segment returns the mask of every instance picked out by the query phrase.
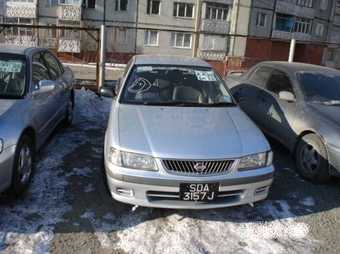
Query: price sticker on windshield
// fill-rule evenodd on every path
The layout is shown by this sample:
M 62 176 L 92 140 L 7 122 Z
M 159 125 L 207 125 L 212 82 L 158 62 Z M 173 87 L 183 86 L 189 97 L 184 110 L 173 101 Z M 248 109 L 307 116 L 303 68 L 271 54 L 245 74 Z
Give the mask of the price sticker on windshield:
M 10 62 L 0 61 L 0 71 L 3 72 L 12 72 L 16 73 L 21 71 L 22 66 L 22 62 Z

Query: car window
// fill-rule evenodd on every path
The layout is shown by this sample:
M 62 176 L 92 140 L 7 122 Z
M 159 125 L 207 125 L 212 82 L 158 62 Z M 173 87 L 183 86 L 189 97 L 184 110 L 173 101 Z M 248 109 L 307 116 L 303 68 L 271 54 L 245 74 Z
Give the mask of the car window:
M 45 62 L 50 74 L 51 80 L 55 80 L 63 74 L 64 70 L 61 64 L 52 53 L 48 52 L 45 52 L 43 55 Z
M 33 66 L 32 73 L 32 77 L 36 90 L 39 86 L 39 82 L 43 80 L 48 80 L 52 79 L 50 78 L 48 70 L 42 57 L 41 53 L 37 53 L 33 56 L 32 60 Z
M 122 92 L 121 103 L 168 102 L 168 103 L 177 102 L 203 104 L 226 103 L 233 103 L 232 97 L 226 87 L 219 75 L 211 68 L 207 68 L 186 66 L 173 66 L 151 65 L 136 65 L 131 71 L 126 81 Z
M 280 91 L 287 91 L 293 93 L 293 90 L 292 85 L 288 76 L 284 73 L 280 71 L 276 70 L 274 70 L 268 81 L 268 83 L 266 89 L 278 95 Z
M 252 83 L 261 87 L 265 87 L 265 85 L 269 75 L 270 75 L 271 69 L 267 67 L 259 67 L 254 71 L 252 75 L 249 76 L 248 81 L 252 82 Z
M 307 101 L 311 103 L 330 105 L 340 105 L 340 74 L 322 73 L 312 73 L 304 72 L 297 75 L 302 91 L 304 94 Z

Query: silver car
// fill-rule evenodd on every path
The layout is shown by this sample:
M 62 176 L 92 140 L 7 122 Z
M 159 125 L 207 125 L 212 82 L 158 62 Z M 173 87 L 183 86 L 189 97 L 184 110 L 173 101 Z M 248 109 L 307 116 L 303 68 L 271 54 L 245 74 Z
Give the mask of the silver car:
M 245 94 L 245 99 L 238 104 L 266 134 L 277 140 L 287 147 L 295 157 L 297 168 L 302 177 L 312 182 L 324 182 L 329 180 L 332 175 L 340 176 L 340 115 L 339 111 L 340 101 L 340 71 L 320 66 L 300 63 L 274 62 L 269 61 L 257 64 L 237 77 L 235 73 L 227 77 L 227 83 L 232 92 L 241 92 Z
M 105 86 L 101 88 L 101 95 L 108 97 L 114 96 L 105 137 L 103 153 L 104 182 L 113 198 L 121 202 L 139 206 L 170 208 L 199 209 L 224 207 L 252 203 L 266 198 L 274 177 L 273 156 L 270 146 L 263 134 L 239 107 L 229 92 L 224 82 L 213 68 L 203 60 L 176 56 L 150 56 L 141 55 L 132 57 L 116 87 Z
M 73 73 L 69 68 L 64 66 L 48 49 L 39 47 L 21 46 L 9 44 L 0 44 L 0 193 L 9 188 L 11 193 L 18 194 L 22 193 L 28 186 L 32 175 L 35 156 L 36 152 L 59 123 L 63 121 L 67 124 L 71 124 L 73 116 L 74 98 L 74 77 Z

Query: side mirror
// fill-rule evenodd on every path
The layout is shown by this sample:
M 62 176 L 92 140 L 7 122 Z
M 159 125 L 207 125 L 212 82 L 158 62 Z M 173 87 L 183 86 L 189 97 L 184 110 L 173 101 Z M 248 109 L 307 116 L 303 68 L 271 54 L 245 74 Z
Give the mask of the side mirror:
M 244 101 L 245 95 L 243 92 L 236 91 L 233 95 L 234 99 L 238 102 L 242 101 L 243 99 Z
M 295 101 L 295 97 L 293 93 L 286 91 L 282 91 L 280 92 L 279 93 L 279 98 L 283 100 L 290 101 Z
M 44 93 L 52 91 L 55 89 L 55 82 L 51 80 L 43 80 L 39 82 L 39 91 L 40 93 Z
M 101 87 L 99 93 L 102 96 L 109 98 L 112 98 L 117 95 L 116 91 L 116 87 L 118 86 L 114 85 L 105 85 Z

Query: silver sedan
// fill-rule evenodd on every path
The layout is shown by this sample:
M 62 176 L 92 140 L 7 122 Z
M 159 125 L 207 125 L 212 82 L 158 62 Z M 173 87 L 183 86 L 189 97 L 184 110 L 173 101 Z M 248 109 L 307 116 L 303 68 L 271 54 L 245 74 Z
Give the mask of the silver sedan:
M 118 201 L 134 205 L 152 207 L 198 209 L 224 207 L 252 203 L 266 198 L 274 176 L 274 168 L 272 162 L 272 151 L 265 137 L 258 128 L 239 107 L 216 71 L 207 63 L 201 59 L 173 56 L 146 56 L 140 55 L 132 58 L 116 87 L 101 87 L 101 95 L 109 97 L 114 97 L 105 138 L 103 158 L 104 182 L 111 196 Z
M 52 52 L 45 48 L 13 45 L 9 44 L 0 44 L 0 193 L 9 188 L 11 193 L 18 194 L 22 193 L 28 186 L 32 175 L 35 156 L 37 151 L 48 137 L 56 126 L 63 120 L 66 124 L 71 124 L 73 116 L 74 100 L 74 77 L 73 72 L 62 64 Z
M 332 175 L 340 176 L 340 115 L 339 111 L 340 101 L 340 71 L 333 69 L 315 65 L 301 63 L 273 62 L 261 62 L 237 77 L 233 74 L 227 77 L 227 83 L 232 92 L 241 92 L 245 94 L 245 99 L 239 103 L 241 107 L 266 134 L 277 140 L 287 147 L 295 157 L 297 167 L 299 172 L 305 179 L 315 182 L 324 182 L 330 179 Z

